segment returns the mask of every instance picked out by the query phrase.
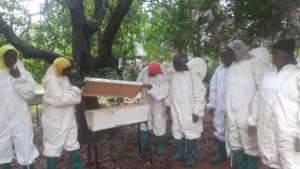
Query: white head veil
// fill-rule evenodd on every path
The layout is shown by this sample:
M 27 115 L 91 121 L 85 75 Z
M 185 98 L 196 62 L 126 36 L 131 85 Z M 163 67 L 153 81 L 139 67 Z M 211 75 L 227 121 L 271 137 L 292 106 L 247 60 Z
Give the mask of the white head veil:
M 232 49 L 234 53 L 236 58 L 238 61 L 250 59 L 253 57 L 249 52 L 249 48 L 248 47 L 243 41 L 239 40 L 235 40 L 231 42 L 228 45 L 229 48 Z

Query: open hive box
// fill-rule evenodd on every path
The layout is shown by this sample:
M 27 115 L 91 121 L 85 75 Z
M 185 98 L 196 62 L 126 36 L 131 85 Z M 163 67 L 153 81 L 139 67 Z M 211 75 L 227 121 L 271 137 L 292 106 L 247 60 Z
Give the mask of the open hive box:
M 92 110 L 89 110 L 85 112 L 86 121 L 88 126 L 91 131 L 97 131 L 115 127 L 144 122 L 147 121 L 147 118 L 149 110 L 149 106 L 142 104 L 129 104 L 131 105 L 126 105 L 110 107 Z M 97 96 L 120 97 L 125 97 L 134 98 L 141 91 L 142 87 L 142 83 L 128 81 L 112 80 L 93 78 L 86 78 L 84 87 L 82 89 L 82 96 Z
M 32 99 L 28 100 L 28 105 L 30 106 L 42 104 L 43 94 L 44 96 L 44 91 L 36 91 L 34 97 Z

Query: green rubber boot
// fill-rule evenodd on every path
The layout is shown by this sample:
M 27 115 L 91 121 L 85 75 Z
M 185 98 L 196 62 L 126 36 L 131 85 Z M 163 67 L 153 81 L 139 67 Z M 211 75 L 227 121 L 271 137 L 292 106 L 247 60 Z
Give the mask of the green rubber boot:
M 247 161 L 246 166 L 247 164 L 246 169 L 259 169 L 259 165 L 258 164 L 259 158 L 255 156 L 247 155 L 246 154 L 247 159 L 246 157 Z
M 194 140 L 187 140 L 187 159 L 185 164 L 188 166 L 192 166 L 196 164 L 197 162 L 197 139 L 192 139 Z
M 147 151 L 149 149 L 150 145 L 150 135 L 149 131 L 140 131 L 140 138 L 141 136 L 140 141 L 141 139 L 140 145 L 141 151 Z
M 163 136 L 157 136 L 156 139 L 157 137 L 156 141 L 157 139 L 156 148 L 156 152 L 161 155 L 164 154 L 165 150 L 165 146 L 166 138 L 163 134 Z
M 213 164 L 219 163 L 226 160 L 227 158 L 226 148 L 225 143 L 224 141 L 219 141 L 218 146 L 218 151 L 216 155 L 211 159 L 211 163 L 215 163 Z
M 7 163 L 3 164 L 0 164 L 0 169 L 12 169 L 11 164 L 12 163 Z
M 23 166 L 23 169 L 34 169 L 32 164 L 25 166 Z
M 72 166 L 73 169 L 86 169 L 81 165 L 80 161 L 80 157 L 78 153 L 78 150 L 73 151 L 69 152 L 70 158 L 71 158 Z
M 169 159 L 169 161 L 173 162 L 181 160 L 183 158 L 185 147 L 185 140 L 184 138 L 180 140 L 175 139 L 176 152 L 174 156 Z
M 241 150 L 234 150 L 232 151 L 233 157 L 233 165 L 234 169 L 246 169 L 246 157 L 243 151 Z
M 48 157 L 47 160 L 47 165 L 48 169 L 56 169 L 57 163 L 57 158 L 52 158 Z

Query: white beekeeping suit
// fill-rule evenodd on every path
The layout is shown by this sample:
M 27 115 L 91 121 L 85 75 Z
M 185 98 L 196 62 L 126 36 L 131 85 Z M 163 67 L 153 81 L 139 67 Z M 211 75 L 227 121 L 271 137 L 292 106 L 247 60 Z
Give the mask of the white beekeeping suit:
M 20 73 L 20 78 L 14 78 L 9 72 L 8 68 L 6 68 L 4 64 L 3 57 L 6 52 L 10 50 L 16 50 L 11 46 L 6 45 L 0 48 L 0 92 L 0 99 L 1 97 L 0 106 L 0 169 L 2 164 L 7 163 L 11 163 L 15 152 L 17 159 L 18 163 L 24 166 L 32 164 L 35 158 L 37 158 L 39 154 L 33 142 L 33 131 L 31 114 L 28 109 L 27 100 L 32 98 L 35 93 L 35 87 L 36 85 L 30 73 L 26 71 L 23 65 L 19 60 L 14 67 L 17 67 Z
M 200 138 L 203 131 L 203 123 L 202 119 L 204 115 L 205 99 L 206 90 L 204 85 L 202 81 L 206 74 L 206 65 L 204 61 L 200 58 L 196 58 L 189 61 L 187 56 L 185 53 L 178 51 L 173 57 L 173 65 L 175 71 L 171 74 L 170 78 L 170 82 L 169 99 L 172 122 L 172 133 L 175 140 L 176 153 L 169 160 L 173 162 L 181 160 L 185 151 L 185 145 L 187 145 L 187 156 L 185 164 L 188 166 L 194 166 L 197 162 L 197 154 L 198 139 Z
M 187 64 L 188 67 L 190 71 L 194 72 L 194 73 L 198 74 L 202 82 L 205 77 L 207 73 L 207 65 L 203 59 L 199 57 L 195 57 L 191 59 Z
M 259 76 L 256 81 L 257 83 L 256 85 L 257 89 L 255 93 L 255 95 L 252 101 L 252 103 L 250 107 L 250 114 L 248 118 L 248 125 L 252 126 L 256 126 L 258 121 L 259 114 L 262 113 L 262 105 L 261 103 L 263 102 L 260 89 L 262 78 L 263 72 L 266 72 L 267 68 L 271 65 L 270 62 L 270 54 L 266 48 L 262 47 L 258 47 L 251 50 L 250 53 L 253 57 L 256 71 Z
M 157 136 L 161 136 L 165 134 L 166 130 L 166 117 L 165 110 L 166 108 L 164 99 L 167 97 L 168 93 L 168 88 L 169 88 L 166 75 L 165 74 L 159 75 L 153 77 L 149 76 L 148 70 L 148 66 L 144 68 L 143 69 L 139 74 L 137 81 L 146 84 L 150 84 L 154 87 L 150 90 L 146 89 L 142 89 L 142 103 L 151 105 L 151 110 L 148 116 L 148 129 L 151 130 L 153 129 L 153 133 Z M 146 131 L 147 129 L 146 125 L 142 123 L 141 128 L 141 130 Z
M 262 94 L 264 101 L 264 113 L 260 117 L 258 127 L 258 140 L 263 162 L 270 167 L 281 169 L 296 169 L 300 168 L 300 155 L 295 149 L 295 140 L 300 138 L 300 120 L 299 116 L 300 102 L 300 68 L 296 65 L 286 65 L 278 72 L 274 66 L 269 72 L 265 74 L 262 84 Z
M 68 151 L 72 164 L 72 169 L 85 169 L 80 163 L 80 159 L 78 151 L 80 147 L 79 143 L 77 139 L 78 135 L 78 131 L 75 114 L 75 105 L 81 103 L 81 90 L 77 87 L 71 85 L 68 77 L 66 76 L 69 68 L 71 68 L 71 62 L 63 57 L 61 57 L 54 60 L 53 64 L 49 67 L 45 75 L 43 80 L 43 84 L 45 89 L 45 93 L 43 99 L 42 127 L 43 131 L 43 140 L 44 150 L 43 154 L 47 157 L 47 163 L 48 169 L 56 169 L 57 162 L 57 158 L 61 156 L 62 151 L 64 150 Z
M 210 87 L 209 102 L 208 107 L 211 108 L 215 109 L 213 122 L 215 130 L 214 135 L 220 140 L 224 142 L 225 140 L 225 106 L 226 108 L 225 103 L 226 85 L 227 79 L 228 68 L 223 65 L 221 65 L 216 69 L 210 82 Z
M 236 61 L 232 63 L 228 71 L 227 88 L 226 97 L 227 129 L 228 133 L 226 142 L 228 142 L 230 147 L 233 152 L 233 163 L 235 167 L 243 168 L 243 167 L 256 169 L 258 166 L 258 158 L 259 152 L 257 144 L 257 140 L 256 136 L 250 136 L 248 132 L 248 126 L 251 121 L 255 124 L 249 117 L 254 116 L 258 113 L 256 112 L 251 112 L 257 107 L 260 90 L 261 82 L 267 66 L 262 62 L 257 61 L 257 59 L 253 58 L 253 55 L 249 54 L 248 48 L 241 40 L 236 40 L 230 43 L 229 43 L 228 47 L 233 50 L 236 60 Z
M 202 117 L 204 116 L 205 98 L 204 100 L 206 91 L 205 88 L 198 75 L 194 73 L 189 71 L 183 72 L 176 72 L 171 75 L 170 94 L 171 109 L 172 121 L 172 131 L 174 138 L 179 140 L 183 138 L 190 139 L 196 139 L 200 138 L 201 134 L 203 131 Z M 193 123 L 192 118 L 193 113 L 194 114 L 200 117 L 199 121 L 197 123 Z
M 75 116 L 75 109 L 74 105 L 80 103 L 81 99 L 80 89 L 76 87 L 71 85 L 68 78 L 64 76 L 59 77 L 55 75 L 54 66 L 50 66 L 45 76 L 43 81 L 45 92 L 43 100 L 42 126 L 44 135 L 43 136 L 44 152 L 43 154 L 47 157 L 60 157 L 63 150 L 71 151 L 79 149 L 79 144 L 77 140 L 77 134 L 78 134 L 76 121 Z
M 148 130 L 152 130 L 157 139 L 156 144 L 156 150 L 158 154 L 163 154 L 165 150 L 165 144 L 166 140 L 165 136 L 166 130 L 166 124 L 167 118 L 166 111 L 165 98 L 167 97 L 168 93 L 169 86 L 167 76 L 162 66 L 159 62 L 153 61 L 141 71 L 137 79 L 137 81 L 141 82 L 146 85 L 151 85 L 152 87 L 151 89 L 143 88 L 142 93 L 142 103 L 150 105 L 150 111 L 148 115 L 148 127 L 144 124 L 141 125 L 141 148 L 143 152 L 148 149 L 150 145 L 150 135 Z
M 275 141 L 275 129 L 276 131 L 274 124 L 275 120 L 273 110 L 271 106 L 264 100 L 268 99 L 266 98 L 273 99 L 273 97 L 270 97 L 276 93 L 271 93 L 269 92 L 274 92 L 274 86 L 276 82 L 277 71 L 275 67 L 276 66 L 273 66 L 265 73 L 264 78 L 262 82 L 262 97 L 263 99 L 261 104 L 260 105 L 260 109 L 261 107 L 262 111 L 259 115 L 259 120 L 257 126 L 257 134 L 259 149 L 260 149 L 261 159 L 264 164 L 270 167 L 280 169 L 279 156 L 278 158 L 277 147 Z

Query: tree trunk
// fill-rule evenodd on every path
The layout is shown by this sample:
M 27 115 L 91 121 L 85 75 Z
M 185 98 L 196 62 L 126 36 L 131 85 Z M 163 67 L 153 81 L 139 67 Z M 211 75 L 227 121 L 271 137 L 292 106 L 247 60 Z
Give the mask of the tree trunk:
M 117 33 L 120 28 L 122 21 L 128 12 L 133 1 L 134 0 L 119 0 L 119 3 L 112 15 L 106 28 L 100 41 L 98 51 L 100 58 L 99 56 L 98 62 L 98 66 L 102 68 L 108 66 L 112 67 L 116 67 L 118 64 L 118 60 L 113 57 L 112 50 L 113 40 L 114 40 Z
M 105 4 L 106 0 L 94 0 L 95 9 L 92 17 L 88 20 L 85 15 L 83 3 L 84 0 L 63 0 L 65 1 L 58 1 L 67 6 L 71 14 L 72 34 L 72 55 L 74 60 L 75 66 L 79 67 L 80 71 L 79 76 L 70 80 L 82 81 L 84 74 L 92 70 L 94 71 L 103 68 L 108 67 L 117 66 L 117 60 L 113 58 L 112 49 L 113 41 L 120 27 L 122 21 L 128 12 L 133 0 L 119 0 L 119 3 L 111 16 L 105 28 L 103 35 L 100 39 L 98 57 L 93 57 L 91 54 L 91 39 L 94 34 L 99 31 L 99 27 L 104 20 L 105 10 Z M 31 58 L 36 58 L 43 59 L 50 63 L 52 63 L 55 58 L 62 56 L 62 55 L 49 51 L 36 48 L 19 38 L 6 23 L 0 15 L 0 32 L 3 33 L 7 40 L 11 43 L 24 54 L 24 57 Z M 85 136 L 90 133 L 87 127 L 85 119 L 84 112 L 87 109 L 94 109 L 99 108 L 98 99 L 94 97 L 90 97 L 83 99 L 83 106 L 78 106 L 76 114 L 79 128 L 79 140 L 84 140 Z
M 100 108 L 97 98 L 93 97 L 82 97 L 82 103 L 79 105 L 77 107 L 76 115 L 78 127 L 78 137 L 80 144 L 87 144 L 90 140 L 91 132 L 88 128 L 87 123 L 85 117 L 85 111 L 89 110 L 98 109 Z

